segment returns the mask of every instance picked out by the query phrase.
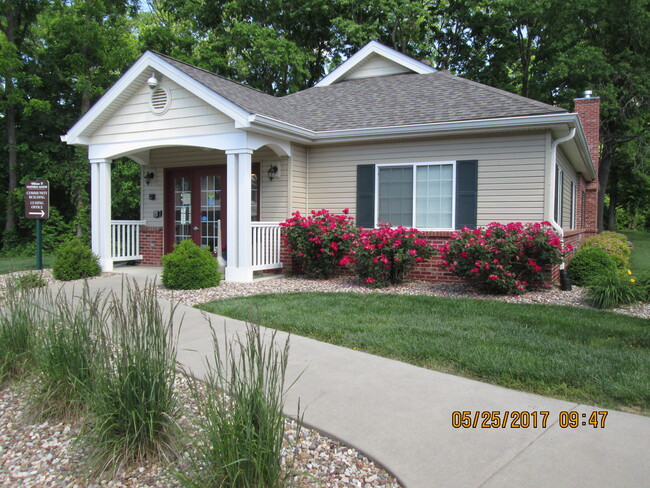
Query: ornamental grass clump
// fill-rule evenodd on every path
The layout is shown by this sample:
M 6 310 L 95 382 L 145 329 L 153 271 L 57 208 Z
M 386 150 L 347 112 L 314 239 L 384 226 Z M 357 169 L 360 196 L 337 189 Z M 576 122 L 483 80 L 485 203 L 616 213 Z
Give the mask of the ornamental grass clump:
M 434 248 L 428 244 L 425 236 L 416 229 L 409 229 L 401 227 L 392 228 L 390 223 L 381 223 L 377 229 L 363 230 L 353 241 L 349 255 L 342 258 L 339 264 L 352 268 L 356 275 L 366 283 L 374 287 L 383 287 L 400 283 L 417 263 L 429 258 L 433 255 Z
M 40 289 L 21 289 L 16 287 L 12 280 L 8 280 L 0 308 L 0 385 L 6 381 L 21 379 L 27 376 L 34 366 L 34 351 L 36 332 L 43 323 L 43 318 L 40 308 L 36 306 Z
M 323 209 L 319 211 L 312 211 L 309 216 L 303 216 L 298 212 L 294 212 L 290 218 L 280 224 L 285 243 L 291 251 L 293 256 L 302 264 L 305 273 L 323 279 L 329 279 L 333 274 L 338 264 L 351 247 L 351 243 L 358 231 L 353 223 L 353 218 L 348 215 L 348 209 L 344 209 L 342 215 L 331 214 L 328 210 Z
M 561 263 L 562 254 L 571 250 L 570 244 L 563 248 L 562 241 L 547 221 L 541 223 L 511 223 L 507 224 L 491 223 L 487 227 L 472 230 L 465 228 L 454 234 L 451 240 L 438 248 L 442 257 L 441 266 L 456 276 L 463 278 L 471 285 L 487 292 L 496 294 L 523 293 L 529 290 L 550 285 L 552 266 Z
M 173 319 L 174 307 L 165 318 L 157 299 L 155 283 L 147 284 L 142 290 L 135 284 L 127 283 L 121 296 L 111 295 L 107 304 L 110 322 L 98 337 L 101 342 L 93 362 L 93 383 L 86 395 L 90 422 L 83 427 L 81 436 L 90 446 L 91 458 L 89 464 L 97 475 L 109 470 L 115 472 L 124 466 L 149 459 L 171 461 L 177 454 L 180 429 L 177 420 L 179 413 L 177 396 L 174 390 L 177 338 L 173 332 Z
M 609 271 L 598 276 L 589 282 L 587 289 L 587 298 L 595 308 L 606 309 L 619 307 L 623 305 L 627 305 L 641 301 L 648 301 L 646 283 L 639 283 L 632 275 L 631 269 L 626 272 L 614 271 Z
M 91 294 L 87 282 L 83 288 L 81 296 L 68 299 L 61 291 L 55 296 L 49 290 L 42 295 L 39 306 L 44 316 L 43 327 L 38 330 L 35 348 L 36 368 L 38 375 L 30 391 L 30 404 L 29 413 L 38 419 L 73 419 L 85 411 L 85 393 L 93 388 L 92 365 L 98 354 L 97 347 L 99 343 L 96 339 L 106 321 L 105 301 L 100 293 Z
M 194 381 L 192 389 L 199 410 L 196 418 L 201 436 L 196 444 L 198 453 L 192 461 L 192 467 L 188 473 L 177 473 L 177 477 L 183 486 L 194 488 L 228 487 L 233 488 L 274 488 L 284 486 L 289 474 L 283 468 L 281 449 L 284 435 L 285 418 L 283 412 L 286 394 L 285 381 L 289 349 L 289 338 L 282 345 L 277 343 L 275 331 L 265 338 L 257 325 L 249 325 L 245 335 L 220 344 L 213 329 L 214 355 L 214 366 L 209 364 L 204 392 Z

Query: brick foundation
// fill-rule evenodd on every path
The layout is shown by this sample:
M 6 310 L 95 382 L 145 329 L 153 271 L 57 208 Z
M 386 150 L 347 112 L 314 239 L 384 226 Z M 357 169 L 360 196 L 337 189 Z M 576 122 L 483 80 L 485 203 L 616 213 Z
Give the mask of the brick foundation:
M 161 258 L 163 254 L 163 227 L 154 227 L 144 226 L 140 228 L 140 241 L 139 239 L 140 253 L 144 258 L 137 264 L 147 266 L 161 266 Z

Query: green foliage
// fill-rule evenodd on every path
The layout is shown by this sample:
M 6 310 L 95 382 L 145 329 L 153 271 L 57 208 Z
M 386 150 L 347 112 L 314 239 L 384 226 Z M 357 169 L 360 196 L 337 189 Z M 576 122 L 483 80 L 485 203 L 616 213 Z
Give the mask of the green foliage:
M 0 384 L 7 380 L 19 379 L 25 376 L 34 367 L 34 350 L 36 333 L 42 323 L 40 311 L 35 305 L 39 289 L 19 290 L 9 279 L 2 296 L 4 303 L 0 310 Z
M 112 220 L 140 220 L 140 207 L 141 191 L 140 184 L 141 166 L 133 161 L 125 159 L 119 159 L 112 164 L 111 175 L 112 191 L 111 196 Z
M 174 251 L 162 257 L 163 270 L 161 278 L 164 286 L 171 289 L 190 290 L 218 286 L 222 276 L 218 271 L 218 262 L 209 250 L 198 247 L 193 241 L 187 239 L 174 246 Z
M 506 224 L 493 222 L 486 227 L 472 230 L 465 228 L 454 234 L 450 240 L 439 248 L 442 259 L 441 263 L 443 268 L 448 270 L 455 276 L 461 277 L 474 287 L 497 294 L 519 293 L 549 285 L 551 267 L 560 263 L 563 253 L 567 252 L 560 238 L 547 222 L 522 224 L 514 222 Z
M 121 296 L 111 296 L 108 305 L 110 323 L 98 337 L 100 344 L 91 365 L 93 381 L 92 386 L 85 394 L 89 412 L 90 422 L 84 426 L 80 435 L 90 446 L 90 464 L 95 472 L 99 474 L 108 470 L 115 472 L 127 465 L 150 458 L 169 462 L 177 453 L 177 444 L 180 433 L 177 421 L 178 413 L 178 403 L 174 388 L 177 337 L 173 334 L 173 308 L 168 318 L 164 317 L 157 298 L 155 284 L 149 284 L 140 290 L 136 284 L 128 283 Z
M 102 273 L 98 258 L 86 244 L 79 238 L 74 238 L 60 245 L 54 262 L 52 266 L 52 272 L 55 279 L 64 281 L 68 281 L 97 276 Z
M 628 273 L 617 271 L 609 271 L 593 278 L 588 284 L 588 300 L 597 308 L 614 308 L 633 303 L 645 299 L 646 294 L 645 289 L 639 286 L 635 279 L 631 278 Z
M 629 265 L 630 250 L 627 244 L 627 238 L 625 235 L 612 232 L 605 232 L 598 235 L 585 239 L 583 243 L 581 244 L 580 249 L 592 248 L 599 248 L 607 252 L 614 261 L 619 270 L 626 270 Z
M 177 474 L 183 486 L 194 488 L 228 487 L 235 488 L 278 488 L 283 486 L 284 477 L 281 452 L 284 433 L 285 418 L 283 413 L 286 391 L 284 384 L 289 350 L 289 338 L 282 347 L 275 343 L 275 331 L 267 338 L 263 337 L 258 326 L 249 325 L 245 336 L 220 344 L 213 328 L 214 356 L 214 366 L 208 365 L 205 395 L 193 384 L 193 395 L 199 407 L 197 419 L 202 438 L 198 444 L 198 457 L 192 460 L 193 468 L 191 474 Z
M 318 278 L 327 279 L 333 275 L 336 267 L 351 248 L 352 242 L 359 230 L 352 224 L 353 218 L 348 215 L 348 209 L 344 209 L 342 215 L 331 214 L 326 208 L 318 211 L 312 211 L 309 216 L 303 216 L 297 211 L 292 213 L 292 217 L 281 223 L 283 239 L 295 258 L 301 263 L 305 272 Z
M 599 247 L 581 247 L 570 260 L 568 268 L 569 275 L 573 283 L 579 286 L 583 286 L 587 284 L 596 277 L 612 272 L 616 270 L 616 263 L 609 254 Z
M 35 348 L 36 366 L 38 377 L 30 392 L 30 414 L 38 419 L 52 419 L 57 420 L 75 418 L 85 410 L 84 395 L 93 388 L 92 363 L 97 357 L 97 348 L 102 342 L 95 339 L 101 335 L 106 319 L 104 303 L 99 292 L 91 296 L 87 282 L 85 283 L 81 297 L 70 299 L 61 293 L 54 295 L 49 291 L 41 296 L 40 307 L 46 319 L 44 325 L 38 332 Z
M 371 286 L 380 287 L 401 283 L 416 264 L 431 257 L 435 250 L 427 241 L 426 236 L 415 229 L 406 229 L 402 227 L 393 228 L 389 223 L 380 225 L 378 229 L 362 230 L 353 241 L 353 247 L 349 255 L 343 258 L 339 264 L 352 267 L 358 277 Z
M 43 287 L 47 285 L 47 283 L 42 277 L 42 273 L 32 272 L 33 273 L 28 273 L 17 275 L 13 278 L 14 286 L 19 289 L 26 289 Z

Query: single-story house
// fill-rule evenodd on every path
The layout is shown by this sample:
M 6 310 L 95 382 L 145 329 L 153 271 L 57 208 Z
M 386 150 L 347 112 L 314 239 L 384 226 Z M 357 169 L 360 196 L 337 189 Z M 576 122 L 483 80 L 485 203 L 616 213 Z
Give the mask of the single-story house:
M 599 99 L 589 95 L 575 101 L 576 113 L 458 77 L 416 60 L 376 42 L 371 42 L 309 89 L 278 98 L 169 57 L 147 51 L 62 138 L 68 144 L 87 146 L 91 170 L 92 247 L 106 271 L 118 260 L 139 260 L 146 265 L 160 265 L 160 257 L 186 238 L 226 258 L 225 280 L 251 282 L 256 270 L 278 269 L 289 264 L 288 255 L 282 248 L 278 224 L 296 211 L 303 213 L 324 208 L 336 213 L 347 207 L 361 226 L 371 227 L 385 221 L 426 231 L 433 242 L 446 240 L 455 229 L 485 225 L 494 221 L 549 221 L 570 241 L 596 232 Z M 111 160 L 127 156 L 142 166 L 141 220 L 134 222 L 111 220 Z M 434 266 L 420 269 L 418 278 L 434 279 L 442 273 Z

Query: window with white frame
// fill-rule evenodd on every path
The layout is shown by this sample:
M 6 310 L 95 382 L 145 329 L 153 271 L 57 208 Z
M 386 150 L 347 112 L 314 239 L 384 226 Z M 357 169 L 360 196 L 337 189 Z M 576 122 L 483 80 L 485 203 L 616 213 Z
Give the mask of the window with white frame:
M 563 208 L 564 200 L 563 196 L 564 178 L 564 172 L 558 165 L 556 168 L 555 196 L 554 220 L 561 226 L 563 226 L 562 217 L 563 219 Z
M 577 187 L 575 182 L 571 180 L 571 204 L 570 225 L 570 229 L 574 229 L 576 228 L 577 194 Z
M 420 229 L 453 229 L 455 216 L 455 162 L 450 162 L 377 165 L 376 186 L 377 222 L 389 222 L 394 226 L 416 227 Z

